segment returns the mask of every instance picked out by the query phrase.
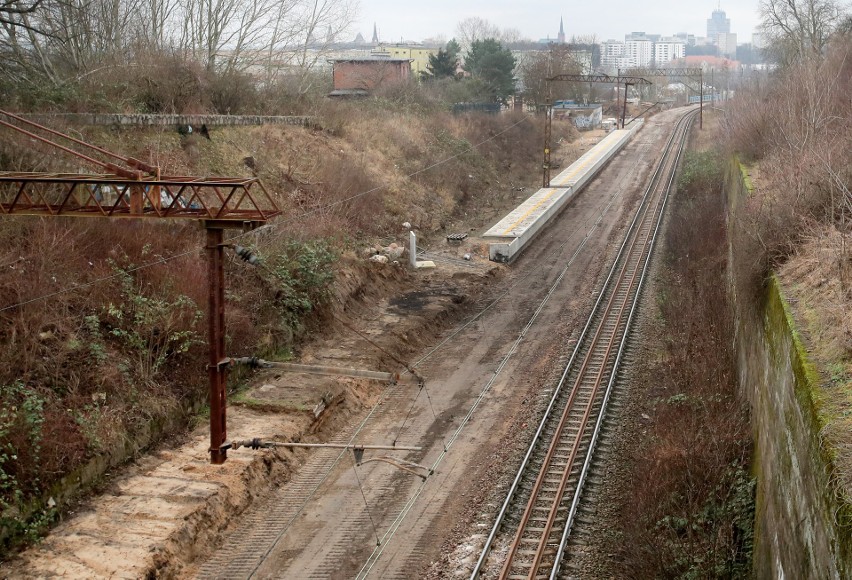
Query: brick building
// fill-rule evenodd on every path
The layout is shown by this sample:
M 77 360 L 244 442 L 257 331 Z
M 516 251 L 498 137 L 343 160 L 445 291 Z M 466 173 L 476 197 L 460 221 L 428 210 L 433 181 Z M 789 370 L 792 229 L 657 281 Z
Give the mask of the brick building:
M 333 97 L 354 96 L 364 96 L 369 94 L 377 88 L 409 82 L 411 78 L 411 59 L 376 56 L 368 56 L 333 60 L 333 91 L 328 95 Z

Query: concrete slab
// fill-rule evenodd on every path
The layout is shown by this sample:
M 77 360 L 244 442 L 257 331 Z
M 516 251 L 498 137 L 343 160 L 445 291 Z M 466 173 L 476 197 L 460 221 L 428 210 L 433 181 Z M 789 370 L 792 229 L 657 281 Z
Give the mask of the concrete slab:
M 584 187 L 629 140 L 643 123 L 637 122 L 629 129 L 613 131 L 563 171 L 551 179 L 551 187 L 540 189 L 486 232 L 483 237 L 494 240 L 489 246 L 489 256 L 492 261 L 510 262 L 536 234 Z

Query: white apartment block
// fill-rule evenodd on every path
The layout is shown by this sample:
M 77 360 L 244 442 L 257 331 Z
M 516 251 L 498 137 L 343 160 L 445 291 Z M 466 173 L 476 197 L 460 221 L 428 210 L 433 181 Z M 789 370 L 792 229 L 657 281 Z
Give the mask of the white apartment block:
M 639 68 L 648 67 L 652 65 L 661 66 L 685 56 L 685 43 L 683 39 L 675 37 L 664 38 L 654 35 L 646 35 L 642 33 L 634 33 L 626 36 L 624 41 L 609 40 L 601 44 L 601 66 L 612 73 L 620 69 Z
M 719 48 L 719 55 L 732 58 L 736 56 L 737 39 L 737 35 L 734 33 L 719 33 L 717 37 L 716 43 Z
M 632 68 L 649 67 L 653 59 L 653 43 L 652 39 L 640 37 L 636 35 L 628 35 L 625 40 L 625 55 L 628 67 Z
M 614 71 L 620 68 L 627 68 L 625 57 L 625 45 L 624 41 L 609 40 L 605 42 L 602 42 L 600 51 L 601 65 L 604 69 Z
M 685 43 L 680 38 L 662 38 L 653 44 L 653 59 L 656 66 L 662 66 L 674 60 L 680 59 L 685 56 Z

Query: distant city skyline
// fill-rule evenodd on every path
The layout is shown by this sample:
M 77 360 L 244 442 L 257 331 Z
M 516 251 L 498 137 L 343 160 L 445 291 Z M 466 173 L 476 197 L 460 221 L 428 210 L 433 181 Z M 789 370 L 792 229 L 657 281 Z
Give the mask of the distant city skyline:
M 520 31 L 521 37 L 535 41 L 545 38 L 556 39 L 559 29 L 559 20 L 563 17 L 566 37 L 595 35 L 599 42 L 611 39 L 623 39 L 624 35 L 636 31 L 666 35 L 685 32 L 702 37 L 706 34 L 707 20 L 715 9 L 721 9 L 731 21 L 731 32 L 737 34 L 739 43 L 749 42 L 759 23 L 758 0 L 722 1 L 714 0 L 685 3 L 681 0 L 653 0 L 644 4 L 622 0 L 612 0 L 604 4 L 588 2 L 561 7 L 557 4 L 540 0 L 529 0 L 522 4 L 516 1 L 496 0 L 432 0 L 426 4 L 402 4 L 388 0 L 360 0 L 360 11 L 348 35 L 354 38 L 359 32 L 366 39 L 372 38 L 373 24 L 377 26 L 380 40 L 384 42 L 421 41 L 430 38 L 442 37 L 447 40 L 455 36 L 457 24 L 467 18 L 475 16 L 486 20 L 502 29 L 514 28 Z

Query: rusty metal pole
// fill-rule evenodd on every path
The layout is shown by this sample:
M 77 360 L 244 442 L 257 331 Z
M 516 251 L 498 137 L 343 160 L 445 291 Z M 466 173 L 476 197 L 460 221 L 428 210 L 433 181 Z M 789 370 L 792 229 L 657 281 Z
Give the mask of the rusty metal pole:
M 704 98 L 703 100 L 704 95 L 703 88 L 703 69 L 701 69 L 700 74 L 700 123 L 699 128 L 703 130 L 703 106 Z
M 625 130 L 625 123 L 627 103 L 627 96 L 628 88 L 632 84 L 625 81 L 624 88 L 624 98 L 622 115 L 621 122 L 621 128 Z
M 545 109 L 544 149 L 543 174 L 543 187 L 546 188 L 550 186 L 551 151 L 552 119 L 552 110 L 550 104 L 546 104 Z
M 208 262 L 208 282 L 209 290 L 208 305 L 209 359 L 208 363 L 210 415 L 210 455 L 212 464 L 221 464 L 225 462 L 228 453 L 222 447 L 226 442 L 226 387 L 227 365 L 223 363 L 225 359 L 225 324 L 224 259 L 223 228 L 206 225 L 206 231 Z
M 615 110 L 616 128 L 617 129 L 619 128 L 618 123 L 618 110 L 620 106 L 619 98 L 621 77 L 621 68 L 617 69 L 616 86 L 615 88 L 616 92 L 616 106 Z M 625 96 L 626 99 L 626 93 Z

